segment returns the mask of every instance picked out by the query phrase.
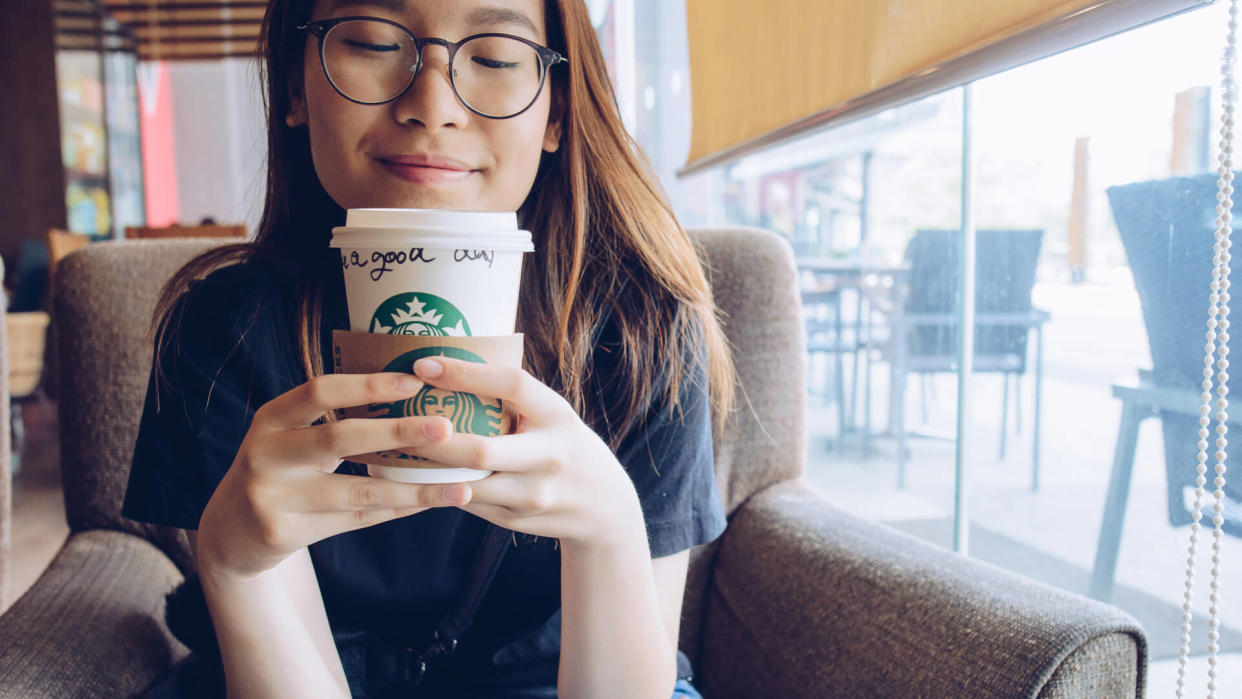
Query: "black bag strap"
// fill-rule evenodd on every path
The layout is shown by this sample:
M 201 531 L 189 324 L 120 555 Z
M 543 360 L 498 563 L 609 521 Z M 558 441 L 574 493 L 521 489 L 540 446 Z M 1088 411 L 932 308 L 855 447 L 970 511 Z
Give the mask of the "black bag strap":
M 450 655 L 456 650 L 461 634 L 467 630 L 502 562 L 505 554 L 512 545 L 513 532 L 489 522 L 471 571 L 461 595 L 439 623 L 435 632 L 433 642 L 420 653 L 411 647 L 405 674 L 407 682 L 418 685 L 427 669 L 428 661 L 441 655 Z

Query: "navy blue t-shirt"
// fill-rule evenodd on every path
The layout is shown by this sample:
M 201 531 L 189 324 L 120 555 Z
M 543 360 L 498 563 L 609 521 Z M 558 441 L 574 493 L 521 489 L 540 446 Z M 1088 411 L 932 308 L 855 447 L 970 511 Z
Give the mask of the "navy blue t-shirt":
M 137 521 L 196 530 L 205 504 L 232 463 L 257 407 L 305 380 L 296 356 L 291 322 L 293 285 L 270 265 L 254 259 L 216 271 L 190 288 L 171 344 L 162 356 L 166 382 L 150 380 L 122 514 Z M 395 645 L 425 646 L 432 630 L 459 595 L 487 526 L 485 521 L 457 508 L 436 508 L 409 517 L 328 538 L 309 547 L 333 633 L 360 630 L 372 632 Z M 712 541 L 723 532 L 726 522 L 715 484 L 710 415 L 701 342 L 694 346 L 697 355 L 679 393 L 681 406 L 674 415 L 659 395 L 642 422 L 619 447 L 616 456 L 631 476 L 642 506 L 653 559 Z M 555 540 L 518 533 L 456 654 L 435 667 L 436 682 L 470 695 L 466 688 L 529 683 L 555 687 L 560 631 L 560 553 Z M 615 374 L 617 332 L 611 324 L 604 324 L 593 357 L 592 393 L 602 399 L 605 416 L 610 406 L 604 389 Z M 331 330 L 349 327 L 340 278 L 328 284 L 324 308 L 323 358 L 331 358 Z M 339 472 L 365 475 L 365 466 L 344 462 Z M 678 665 L 684 673 L 689 664 L 680 652 Z

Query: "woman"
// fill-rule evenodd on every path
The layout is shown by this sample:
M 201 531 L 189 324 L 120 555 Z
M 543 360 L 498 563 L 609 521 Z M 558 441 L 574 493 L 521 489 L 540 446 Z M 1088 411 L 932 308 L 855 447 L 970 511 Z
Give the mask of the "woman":
M 689 549 L 718 537 L 726 524 L 713 480 L 711 436 L 732 402 L 733 370 L 695 249 L 675 220 L 620 121 L 600 50 L 582 0 L 272 0 L 264 21 L 269 147 L 266 208 L 254 244 L 218 248 L 193 260 L 169 282 L 156 313 L 156 356 L 123 512 L 132 519 L 188 529 L 199 580 L 170 597 L 170 625 L 197 653 L 160 691 L 184 691 L 190 676 L 224 678 L 235 696 L 342 696 L 617 697 L 697 696 L 677 640 Z M 418 361 L 410 374 L 334 375 L 328 365 L 331 329 L 348 327 L 339 261 L 328 247 L 330 232 L 354 206 L 517 211 L 537 250 L 525 259 L 517 323 L 527 342 L 523 369 L 480 366 L 445 358 Z M 454 433 L 443 417 L 334 420 L 335 408 L 408 399 L 427 388 L 500 397 L 519 413 L 516 434 L 492 438 Z M 423 486 L 372 479 L 344 456 L 385 449 L 497 473 L 466 485 Z M 507 549 L 488 585 L 474 585 L 491 532 L 504 532 Z

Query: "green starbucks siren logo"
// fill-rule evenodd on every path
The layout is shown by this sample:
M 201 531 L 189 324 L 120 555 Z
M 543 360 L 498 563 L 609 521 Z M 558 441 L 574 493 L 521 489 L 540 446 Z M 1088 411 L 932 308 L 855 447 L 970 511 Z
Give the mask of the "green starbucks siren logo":
M 442 416 L 450 420 L 456 432 L 490 436 L 500 435 L 502 408 L 498 399 L 484 400 L 475 394 L 441 389 L 426 385 L 411 398 L 391 403 L 370 404 L 368 408 L 371 417 Z M 408 372 L 413 364 L 419 359 L 430 356 L 444 356 L 479 363 L 485 363 L 481 357 L 464 349 L 441 346 L 421 348 L 404 353 L 389 363 L 383 370 L 393 372 Z M 401 452 L 384 452 L 388 455 L 411 460 L 426 460 Z
M 380 304 L 371 319 L 369 333 L 428 336 L 471 336 L 470 327 L 464 316 L 453 304 L 442 298 L 431 294 L 418 292 L 408 292 L 395 295 Z

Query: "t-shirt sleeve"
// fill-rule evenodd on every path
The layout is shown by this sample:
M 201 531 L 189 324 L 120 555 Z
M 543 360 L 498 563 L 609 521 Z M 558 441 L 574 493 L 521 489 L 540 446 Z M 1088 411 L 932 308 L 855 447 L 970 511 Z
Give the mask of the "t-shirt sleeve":
M 726 519 L 716 485 L 710 402 L 705 366 L 706 354 L 700 342 L 679 387 L 679 406 L 674 410 L 665 398 L 656 398 L 647 419 L 619 446 L 617 457 L 634 481 L 644 515 L 652 558 L 666 556 L 710 542 L 722 534 L 726 526 Z
M 215 273 L 190 287 L 173 323 L 173 340 L 161 356 L 164 378 L 157 382 L 153 366 L 147 389 L 122 514 L 136 521 L 195 530 L 208 500 L 234 460 L 257 407 L 272 397 L 273 389 L 270 342 L 275 338 L 263 293 L 233 272 Z

